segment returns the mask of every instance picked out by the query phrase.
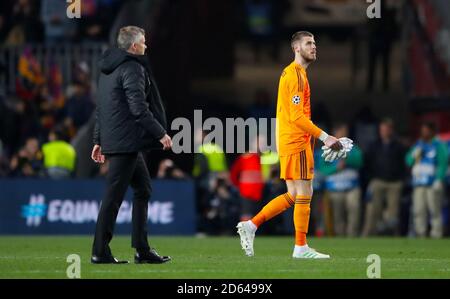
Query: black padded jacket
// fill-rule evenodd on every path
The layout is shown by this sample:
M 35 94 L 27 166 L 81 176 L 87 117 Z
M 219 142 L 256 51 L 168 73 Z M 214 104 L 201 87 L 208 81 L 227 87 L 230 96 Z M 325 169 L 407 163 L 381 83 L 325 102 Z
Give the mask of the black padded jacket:
M 128 153 L 163 148 L 159 140 L 166 134 L 167 126 L 165 111 L 159 91 L 145 56 L 134 55 L 117 48 L 111 48 L 104 52 L 99 62 L 101 72 L 98 80 L 97 103 L 95 114 L 96 120 L 93 139 L 94 144 L 100 144 L 103 154 Z

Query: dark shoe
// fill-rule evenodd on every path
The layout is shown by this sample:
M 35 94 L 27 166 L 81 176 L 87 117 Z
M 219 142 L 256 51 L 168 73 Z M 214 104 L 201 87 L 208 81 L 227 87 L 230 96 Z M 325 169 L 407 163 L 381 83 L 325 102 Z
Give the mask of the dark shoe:
M 171 260 L 171 256 L 161 256 L 157 253 L 155 249 L 152 248 L 147 251 L 141 252 L 137 252 L 135 255 L 134 259 L 135 263 L 140 264 L 144 263 L 153 264 L 159 264 L 167 262 Z
M 112 256 L 101 257 L 93 255 L 91 258 L 91 263 L 94 264 L 126 264 L 130 262 L 126 260 L 123 260 L 121 261 Z

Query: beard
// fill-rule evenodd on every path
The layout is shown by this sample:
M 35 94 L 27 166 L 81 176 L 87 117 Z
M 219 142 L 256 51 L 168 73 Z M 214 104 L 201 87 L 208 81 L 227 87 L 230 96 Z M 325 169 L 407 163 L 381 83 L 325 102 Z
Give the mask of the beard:
M 304 61 L 310 63 L 316 61 L 317 57 L 317 54 L 315 55 L 307 53 L 303 51 L 300 52 L 302 59 L 303 57 Z

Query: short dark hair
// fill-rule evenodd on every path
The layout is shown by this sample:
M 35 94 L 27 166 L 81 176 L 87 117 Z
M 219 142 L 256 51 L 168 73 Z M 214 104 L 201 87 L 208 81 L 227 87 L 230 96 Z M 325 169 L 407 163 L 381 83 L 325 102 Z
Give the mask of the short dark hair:
M 332 130 L 334 133 L 334 135 L 337 131 L 345 128 L 348 132 L 349 128 L 349 127 L 347 123 L 343 122 L 336 122 L 333 126 Z
M 394 122 L 392 118 L 388 117 L 384 117 L 380 122 L 380 124 L 384 124 L 389 126 L 393 128 L 394 126 Z
M 314 36 L 311 32 L 305 31 L 298 31 L 292 35 L 291 42 L 291 48 L 294 49 L 294 43 L 298 42 L 296 41 L 301 41 L 302 38 L 307 36 L 310 37 L 314 37 Z
M 128 50 L 133 43 L 137 42 L 141 35 L 145 36 L 145 32 L 142 28 L 135 26 L 127 26 L 120 28 L 117 39 L 117 45 L 120 49 L 127 50 Z

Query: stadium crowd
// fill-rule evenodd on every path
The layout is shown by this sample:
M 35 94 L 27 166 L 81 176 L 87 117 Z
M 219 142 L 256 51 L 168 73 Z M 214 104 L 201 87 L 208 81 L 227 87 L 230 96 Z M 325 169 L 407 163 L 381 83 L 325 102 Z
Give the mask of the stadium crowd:
M 332 128 L 333 134 L 338 137 L 349 136 L 355 140 L 356 145 L 346 159 L 331 163 L 325 162 L 321 157 L 320 144 L 315 145 L 315 170 L 313 207 L 311 228 L 316 235 L 358 236 L 397 235 L 426 236 L 430 225 L 430 236 L 439 238 L 445 235 L 448 224 L 448 203 L 444 194 L 448 186 L 448 143 L 440 140 L 434 123 L 426 122 L 420 127 L 419 138 L 412 142 L 395 134 L 395 125 L 391 119 L 386 118 L 379 121 L 355 121 L 352 125 L 335 123 Z M 89 156 L 91 116 L 95 106 L 89 92 L 89 87 L 77 81 L 70 89 L 77 89 L 62 107 L 50 109 L 34 100 L 24 100 L 20 103 L 26 107 L 18 111 L 3 109 L 1 163 L 0 173 L 2 177 L 69 178 L 101 177 L 106 173 L 108 164 L 92 165 L 93 171 L 77 168 L 77 161 Z M 194 160 L 193 170 L 179 168 L 170 158 L 160 161 L 156 177 L 167 179 L 194 179 L 197 187 L 198 231 L 207 234 L 231 234 L 234 230 L 234 224 L 241 220 L 249 219 L 276 194 L 284 192 L 285 184 L 279 179 L 277 154 L 257 147 L 257 143 L 252 145 L 252 151 L 236 156 L 225 154 L 218 144 L 206 143 L 200 146 L 197 154 L 190 155 Z M 274 219 L 261 232 L 281 234 L 292 232 L 290 216 L 287 212 L 284 218 Z M 258 118 L 266 115 L 271 108 L 258 102 L 249 110 L 249 115 Z M 88 151 L 80 149 L 80 135 L 85 137 Z M 74 76 L 81 81 L 85 73 L 80 69 L 80 75 Z M 365 131 L 364 139 L 357 137 Z M 7 128 L 15 128 L 14 132 L 9 132 Z
M 450 185 L 448 174 L 448 150 L 450 143 L 438 137 L 439 129 L 432 123 L 423 123 L 418 132 L 411 132 L 419 138 L 400 138 L 394 130 L 396 126 L 390 118 L 375 118 L 369 108 L 364 107 L 349 124 L 332 122 L 323 103 L 313 109 L 318 124 L 338 137 L 347 136 L 355 140 L 356 146 L 347 158 L 333 163 L 325 163 L 321 157 L 320 143 L 316 143 L 314 194 L 312 202 L 311 231 L 317 236 L 327 235 L 346 236 L 402 235 L 439 238 L 449 234 L 449 202 L 445 194 Z M 102 177 L 106 172 L 108 164 L 98 166 L 88 159 L 92 138 L 92 113 L 95 108 L 93 79 L 89 64 L 81 60 L 73 68 L 72 81 L 64 89 L 58 64 L 48 65 L 46 74 L 31 49 L 25 48 L 18 60 L 16 94 L 13 98 L 0 93 L 0 176 L 15 178 L 69 178 Z M 279 179 L 278 154 L 260 148 L 254 153 L 245 153 L 238 156 L 228 156 L 218 144 L 208 143 L 200 145 L 199 153 L 193 155 L 193 169 L 182 169 L 169 159 L 161 160 L 156 177 L 174 179 L 194 179 L 197 191 L 198 232 L 205 234 L 234 234 L 236 222 L 250 218 L 276 194 L 286 192 L 284 182 Z M 24 0 L 14 1 L 1 1 L 0 30 L 0 42 L 4 45 L 17 46 L 29 42 L 57 42 L 86 40 L 106 42 L 112 18 L 118 12 L 121 0 L 83 0 L 83 16 L 76 26 L 58 13 L 65 12 L 66 1 L 43 0 L 39 1 Z M 273 117 L 274 108 L 264 91 L 259 91 L 247 114 L 250 118 Z M 287 213 L 281 218 L 274 219 L 261 229 L 261 233 L 274 234 L 289 234 L 293 232 L 291 213 Z M 65 8 L 59 10 L 56 3 Z M 39 8 L 40 16 L 35 13 Z

